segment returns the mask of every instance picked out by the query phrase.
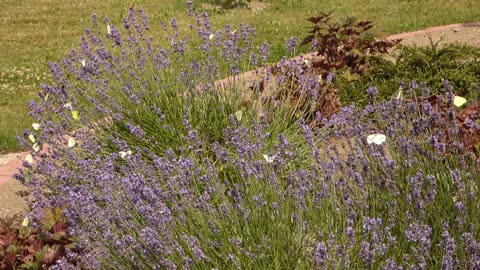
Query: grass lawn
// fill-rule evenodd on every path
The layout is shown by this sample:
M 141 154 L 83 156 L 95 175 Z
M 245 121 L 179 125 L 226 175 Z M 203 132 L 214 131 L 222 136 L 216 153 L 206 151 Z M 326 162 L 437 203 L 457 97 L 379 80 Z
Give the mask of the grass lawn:
M 19 151 L 15 137 L 32 123 L 27 114 L 26 102 L 36 97 L 39 84 L 50 80 L 46 63 L 50 61 L 57 61 L 72 47 L 77 45 L 84 28 L 89 26 L 90 15 L 95 12 L 99 18 L 109 16 L 114 23 L 120 24 L 129 6 L 122 1 L 114 0 L 93 1 L 29 0 L 1 0 L 0 6 L 0 153 Z M 304 19 L 319 12 L 332 11 L 338 16 L 352 16 L 360 19 L 371 20 L 376 24 L 373 33 L 382 36 L 405 31 L 409 31 L 435 25 L 472 21 L 480 17 L 480 8 L 476 0 L 460 0 L 456 1 L 444 0 L 400 1 L 378 0 L 367 1 L 361 0 L 276 0 L 263 2 L 265 8 L 254 11 L 242 8 L 224 12 L 210 14 L 214 28 L 221 25 L 230 24 L 234 27 L 242 22 L 249 23 L 257 29 L 258 44 L 267 40 L 271 45 L 272 61 L 278 60 L 285 52 L 283 48 L 286 38 L 295 35 L 302 37 L 309 23 Z M 162 20 L 168 21 L 172 17 L 176 17 L 181 25 L 186 15 L 186 1 L 174 0 L 147 1 L 131 0 L 128 4 L 145 9 L 153 25 Z

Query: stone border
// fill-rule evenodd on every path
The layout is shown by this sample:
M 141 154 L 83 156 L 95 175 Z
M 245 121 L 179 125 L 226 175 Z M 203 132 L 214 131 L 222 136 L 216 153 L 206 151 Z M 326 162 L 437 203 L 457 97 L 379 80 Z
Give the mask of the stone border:
M 386 37 L 387 40 L 402 39 L 408 38 L 419 35 L 433 33 L 447 30 L 451 30 L 459 28 L 478 27 L 480 27 L 480 22 L 465 22 L 467 23 L 448 24 L 450 25 L 437 26 L 429 27 L 421 30 L 410 32 L 405 32 L 392 35 Z
M 18 173 L 19 169 L 21 169 L 23 165 L 22 164 L 23 161 L 28 154 L 28 152 L 17 153 L 18 156 L 13 158 L 10 160 L 5 164 L 0 166 L 0 188 L 10 180 L 11 180 L 14 174 Z

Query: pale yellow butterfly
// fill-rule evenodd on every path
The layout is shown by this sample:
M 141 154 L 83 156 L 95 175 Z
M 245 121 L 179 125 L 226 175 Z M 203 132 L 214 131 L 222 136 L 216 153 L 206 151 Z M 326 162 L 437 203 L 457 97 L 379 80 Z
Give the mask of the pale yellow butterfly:
M 23 227 L 27 227 L 29 225 L 29 221 L 28 217 L 25 217 L 22 222 L 21 224 Z
M 32 134 L 31 133 L 28 137 L 32 143 L 35 143 L 36 140 L 34 135 Z
M 79 120 L 80 119 L 80 115 L 79 111 L 73 110 L 75 111 L 71 111 L 72 116 L 75 120 Z
M 241 109 L 239 112 L 238 110 L 235 114 L 236 117 L 238 121 L 241 121 L 243 117 L 243 112 Z
M 76 142 L 74 138 L 70 137 L 68 140 L 68 144 L 67 144 L 69 148 L 71 148 L 75 146 L 76 144 Z
M 468 101 L 464 98 L 459 96 L 454 96 L 454 104 L 456 107 L 460 107 L 464 105 Z

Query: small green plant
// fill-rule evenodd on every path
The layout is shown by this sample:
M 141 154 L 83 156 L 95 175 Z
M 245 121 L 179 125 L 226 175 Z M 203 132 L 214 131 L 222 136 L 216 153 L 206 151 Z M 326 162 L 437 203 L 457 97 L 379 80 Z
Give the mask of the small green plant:
M 342 100 L 359 104 L 364 105 L 368 100 L 364 90 L 368 88 L 369 83 L 376 85 L 379 90 L 379 97 L 385 99 L 389 99 L 395 92 L 401 82 L 408 83 L 415 80 L 419 83 L 423 83 L 431 89 L 432 94 L 443 94 L 442 79 L 448 80 L 458 94 L 464 96 L 470 96 L 474 94 L 469 91 L 473 85 L 480 83 L 480 65 L 478 65 L 480 57 L 480 50 L 466 45 L 452 44 L 441 46 L 437 43 L 431 41 L 430 46 L 424 47 L 400 46 L 394 51 L 395 60 L 391 61 L 384 59 L 375 59 L 370 70 L 364 74 L 361 79 L 353 82 L 344 79 L 340 83 L 342 90 Z
M 40 222 L 39 226 L 33 228 L 29 223 L 28 218 L 25 218 L 21 224 L 18 221 L 18 217 L 0 220 L 0 269 L 46 269 L 54 264 L 66 254 L 66 250 L 74 250 L 74 239 L 70 238 L 67 233 L 68 223 L 61 213 L 62 209 L 58 208 L 54 208 L 45 210 L 45 216 Z
M 214 6 L 215 7 L 222 9 L 233 9 L 239 7 L 247 7 L 250 0 L 202 0 L 204 1 L 200 1 Z

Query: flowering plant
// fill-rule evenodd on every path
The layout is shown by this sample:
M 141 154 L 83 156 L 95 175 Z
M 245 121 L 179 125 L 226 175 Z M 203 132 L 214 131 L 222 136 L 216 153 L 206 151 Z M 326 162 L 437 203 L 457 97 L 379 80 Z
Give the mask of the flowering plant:
M 238 81 L 240 70 L 267 62 L 268 44 L 262 44 L 257 50 L 252 43 L 254 29 L 246 25 L 235 32 L 228 27 L 213 32 L 208 16 L 196 13 L 195 36 L 181 36 L 175 19 L 165 26 L 166 48 L 155 46 L 148 33 L 150 25 L 143 11 L 130 10 L 124 24 L 125 35 L 107 18 L 97 34 L 88 29 L 79 50 L 74 50 L 60 63 L 50 65 L 56 82 L 52 87 L 44 85 L 40 103 L 31 103 L 31 114 L 39 125 L 37 130 L 27 132 L 19 139 L 26 144 L 38 143 L 39 151 L 33 151 L 24 171 L 18 177 L 34 189 L 33 219 L 40 219 L 44 207 L 61 206 L 83 253 L 78 262 L 81 267 L 93 269 L 248 269 L 411 268 L 476 269 L 480 264 L 478 231 L 479 189 L 478 165 L 457 135 L 453 91 L 445 83 L 449 117 L 442 117 L 442 112 L 433 110 L 425 100 L 417 101 L 414 96 L 382 102 L 377 101 L 378 90 L 373 86 L 368 89 L 369 103 L 367 107 L 343 106 L 327 117 L 315 113 L 313 119 L 321 124 L 311 125 L 303 117 L 287 117 L 283 106 L 272 106 L 260 113 L 244 104 L 242 96 L 249 88 Z M 299 74 L 297 83 L 307 92 L 313 88 L 312 77 Z M 301 64 L 290 63 L 285 65 L 287 71 L 302 69 Z M 65 260 L 59 267 L 63 269 L 76 269 Z M 227 78 L 231 83 L 218 85 L 218 78 Z M 446 129 L 453 136 L 441 136 Z

